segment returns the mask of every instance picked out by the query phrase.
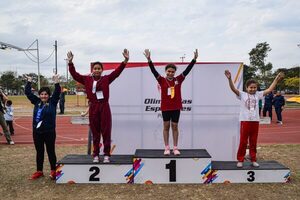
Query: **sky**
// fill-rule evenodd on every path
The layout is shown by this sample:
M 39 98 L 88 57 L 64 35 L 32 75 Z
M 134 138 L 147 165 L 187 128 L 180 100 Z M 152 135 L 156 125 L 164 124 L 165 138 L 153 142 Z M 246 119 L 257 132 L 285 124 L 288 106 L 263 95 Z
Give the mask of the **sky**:
M 199 52 L 198 62 L 220 62 L 239 61 L 249 65 L 249 53 L 259 42 L 267 42 L 272 50 L 269 54 L 266 61 L 272 63 L 274 69 L 283 67 L 288 68 L 300 65 L 300 48 L 296 45 L 300 43 L 300 0 L 294 0 L 173 0 L 56 0 L 44 0 L 40 1 L 32 0 L 0 0 L 0 41 L 20 47 L 26 48 L 37 39 L 39 43 L 40 63 L 40 74 L 47 76 L 52 76 L 55 65 L 54 55 L 45 61 L 53 52 L 55 39 L 58 41 L 58 73 L 66 76 L 66 53 L 71 50 L 74 55 L 74 61 L 77 71 L 84 74 L 89 72 L 89 63 L 94 61 L 109 62 L 119 62 L 123 60 L 122 52 L 125 47 L 130 51 L 130 62 L 142 62 L 146 61 L 143 53 L 144 49 L 151 49 L 152 61 L 181 62 L 180 57 L 185 57 L 184 61 L 189 62 L 193 57 L 193 52 L 197 48 Z M 0 50 L 0 73 L 8 70 L 15 71 L 19 74 L 37 72 L 37 59 L 29 55 L 32 61 L 26 56 L 24 52 L 13 49 Z M 31 51 L 34 56 L 38 51 Z M 32 48 L 36 48 L 35 42 Z

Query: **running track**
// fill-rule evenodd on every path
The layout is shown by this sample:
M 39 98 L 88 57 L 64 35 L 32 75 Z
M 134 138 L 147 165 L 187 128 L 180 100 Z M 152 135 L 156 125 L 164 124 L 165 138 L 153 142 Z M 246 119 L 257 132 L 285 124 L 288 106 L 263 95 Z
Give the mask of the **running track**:
M 288 110 L 284 110 L 283 115 L 284 124 L 280 125 L 276 124 L 274 118 L 271 125 L 260 125 L 260 129 L 259 133 L 258 142 L 260 144 L 300 144 L 300 109 L 290 109 Z M 70 119 L 71 121 L 71 116 L 62 116 L 58 115 L 57 120 L 57 125 L 56 130 L 57 134 L 56 143 L 59 144 L 87 144 L 87 140 L 88 126 L 84 125 L 71 124 Z M 14 126 L 16 135 L 12 136 L 16 144 L 33 144 L 31 126 L 32 121 L 32 117 L 27 116 L 25 117 L 15 117 Z M 2 144 L 6 142 L 4 136 L 0 136 L 0 143 Z M 272 114 L 275 116 L 275 113 Z

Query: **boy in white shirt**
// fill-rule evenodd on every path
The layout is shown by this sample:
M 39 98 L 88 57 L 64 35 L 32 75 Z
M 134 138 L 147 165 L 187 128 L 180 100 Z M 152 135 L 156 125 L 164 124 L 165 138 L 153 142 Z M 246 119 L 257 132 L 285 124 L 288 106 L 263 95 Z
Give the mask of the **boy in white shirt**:
M 256 153 L 257 139 L 259 127 L 259 106 L 258 104 L 260 99 L 263 99 L 263 97 L 273 91 L 275 87 L 279 80 L 281 80 L 285 75 L 281 72 L 278 74 L 269 88 L 263 91 L 257 91 L 258 83 L 254 80 L 248 80 L 246 83 L 246 92 L 240 91 L 236 89 L 233 82 L 231 78 L 231 73 L 227 70 L 225 70 L 225 75 L 229 81 L 229 85 L 232 91 L 236 94 L 238 99 L 241 101 L 240 106 L 240 113 L 239 117 L 240 125 L 240 141 L 239 148 L 237 154 L 237 161 L 238 159 L 237 167 L 243 167 L 244 157 L 245 157 L 247 144 L 249 138 L 250 154 L 251 162 L 254 167 L 259 167 L 259 165 L 256 161 Z
M 6 103 L 6 111 L 4 115 L 4 117 L 9 128 L 9 130 L 12 136 L 13 134 L 14 136 L 13 120 L 14 116 L 13 115 L 14 108 L 13 110 L 12 102 L 11 100 L 7 100 Z

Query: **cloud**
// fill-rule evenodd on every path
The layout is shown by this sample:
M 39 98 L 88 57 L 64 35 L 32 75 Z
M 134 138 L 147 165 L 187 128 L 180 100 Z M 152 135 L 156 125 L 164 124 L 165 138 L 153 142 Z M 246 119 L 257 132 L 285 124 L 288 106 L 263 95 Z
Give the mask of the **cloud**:
M 180 57 L 185 54 L 188 61 L 192 58 L 194 49 L 198 47 L 201 61 L 241 61 L 249 64 L 248 52 L 260 42 L 268 42 L 273 50 L 269 54 L 268 61 L 273 63 L 274 68 L 285 67 L 291 67 L 300 63 L 299 59 L 300 49 L 296 45 L 300 42 L 299 17 L 298 12 L 300 5 L 299 1 L 269 0 L 264 1 L 250 0 L 200 1 L 196 0 L 183 1 L 177 0 L 155 0 L 151 1 L 141 0 L 83 0 L 79 1 L 69 0 L 64 1 L 2 0 L 0 4 L 0 26 L 5 28 L 0 28 L 0 35 L 1 41 L 25 48 L 31 44 L 35 39 L 39 39 L 40 56 L 42 60 L 48 57 L 53 50 L 54 41 L 58 40 L 58 65 L 59 73 L 66 74 L 65 58 L 67 51 L 72 50 L 75 56 L 74 60 L 79 72 L 87 73 L 89 69 L 89 63 L 97 60 L 104 61 L 119 61 L 123 59 L 121 52 L 126 46 L 130 51 L 131 61 L 146 61 L 142 53 L 145 48 L 151 49 L 154 61 L 180 61 Z M 13 70 L 17 69 L 19 73 L 28 73 L 36 70 L 36 63 L 32 62 L 21 52 L 13 50 L 0 51 L 0 71 Z M 54 66 L 53 56 L 49 61 L 41 64 L 41 73 L 47 76 L 51 76 Z

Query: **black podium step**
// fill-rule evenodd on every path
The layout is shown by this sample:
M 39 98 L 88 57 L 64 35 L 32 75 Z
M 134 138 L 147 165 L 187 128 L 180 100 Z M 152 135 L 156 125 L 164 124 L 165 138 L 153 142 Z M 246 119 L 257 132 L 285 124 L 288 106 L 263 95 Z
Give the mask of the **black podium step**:
M 252 169 L 259 170 L 281 170 L 290 169 L 285 166 L 281 164 L 276 161 L 258 161 L 258 162 L 260 166 L 258 167 L 253 167 L 251 164 L 251 162 L 244 162 L 242 168 L 237 168 L 236 164 L 238 163 L 235 161 L 212 161 L 212 169 L 215 170 L 254 170 Z
M 90 155 L 76 155 L 71 154 L 64 157 L 64 158 L 57 162 L 57 164 L 78 164 L 82 165 L 101 164 L 107 164 L 107 163 L 103 163 L 103 156 L 100 156 L 100 162 L 98 163 L 93 163 L 93 157 Z M 120 165 L 121 164 L 132 164 L 133 162 L 133 155 L 112 155 L 110 159 L 110 163 L 111 165 L 116 164 Z
M 172 154 L 172 150 L 171 149 L 171 154 L 166 156 L 164 154 L 164 150 L 158 149 L 137 149 L 134 156 L 137 158 L 211 158 L 210 154 L 204 149 L 180 149 L 180 153 L 182 153 L 178 156 L 174 156 L 176 155 Z

